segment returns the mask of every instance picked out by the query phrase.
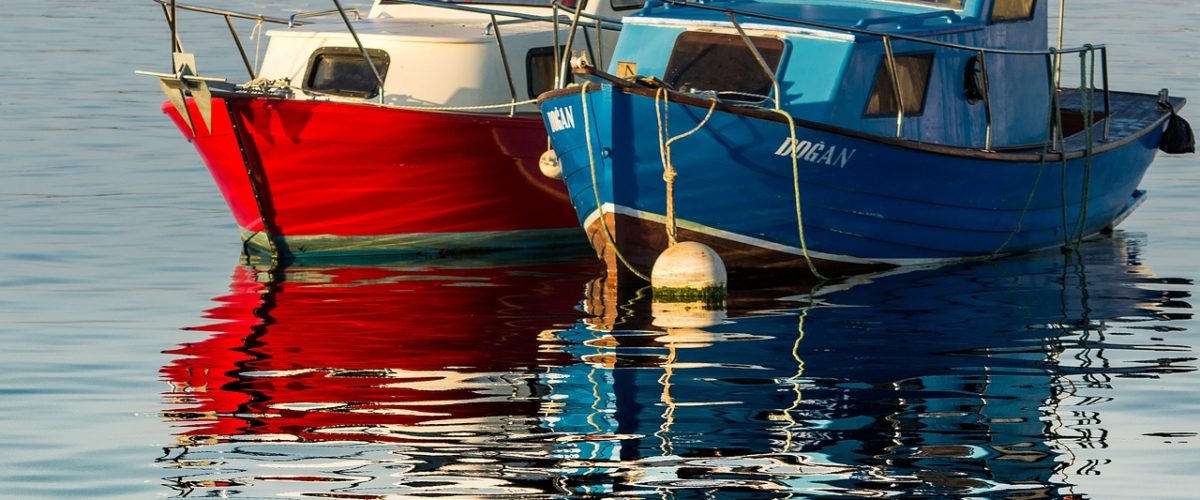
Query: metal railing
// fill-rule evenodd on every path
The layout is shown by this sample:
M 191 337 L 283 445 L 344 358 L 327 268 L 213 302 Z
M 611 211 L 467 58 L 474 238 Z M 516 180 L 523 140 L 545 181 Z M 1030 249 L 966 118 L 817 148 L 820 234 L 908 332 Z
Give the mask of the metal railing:
M 792 18 L 738 9 L 713 6 L 682 0 L 660 0 L 663 4 L 723 12 L 739 32 L 750 50 L 758 57 L 758 52 L 737 22 L 736 17 L 755 18 L 822 30 L 881 39 L 884 49 L 885 64 L 891 80 L 891 93 L 897 108 L 896 125 L 896 138 L 903 138 L 903 128 L 905 121 L 905 109 L 892 42 L 898 40 L 971 53 L 978 59 L 980 67 L 985 119 L 985 139 L 984 150 L 991 151 L 993 136 L 993 115 L 986 59 L 988 55 L 1015 57 L 1044 57 L 1047 64 L 1047 75 L 1051 88 L 1051 109 L 1047 110 L 1051 117 L 1047 133 L 1053 143 L 1053 150 L 1061 148 L 1060 140 L 1062 132 L 1059 78 L 1061 70 L 1060 57 L 1069 54 L 1078 54 L 1084 61 L 1081 71 L 1087 72 L 1087 58 L 1092 60 L 1091 73 L 1095 71 L 1095 54 L 1099 52 L 1101 60 L 1104 122 L 1102 141 L 1108 141 L 1110 134 L 1111 89 L 1109 83 L 1107 49 L 1104 45 L 1086 45 L 1074 48 L 1033 51 L 991 48 L 965 45 L 928 39 L 909 35 L 883 32 L 867 29 Z M 1090 112 L 1095 110 L 1094 95 L 1097 90 L 1094 77 L 1080 87 L 1082 105 Z M 773 83 L 777 95 L 779 91 L 775 76 L 767 66 L 760 64 Z M 1084 127 L 1091 128 L 1095 123 L 1086 123 Z M 776 95 L 776 103 L 782 98 Z
M 289 19 L 266 16 L 258 14 L 252 14 L 229 10 L 184 4 L 168 0 L 150 0 L 161 5 L 171 30 L 172 53 L 183 51 L 181 42 L 178 35 L 176 18 L 177 10 L 183 10 L 214 15 L 223 17 L 239 52 L 244 65 L 252 80 L 256 78 L 256 71 L 247 54 L 232 20 L 237 19 L 252 20 L 261 23 L 268 23 L 292 26 L 296 25 L 295 19 L 298 14 Z
M 592 26 L 581 26 L 588 52 L 592 52 L 592 44 L 587 32 L 589 28 L 596 31 L 598 60 L 602 64 L 603 31 L 620 31 L 621 19 L 585 13 L 580 8 L 570 9 L 571 16 L 559 15 L 559 9 L 569 9 L 557 1 L 551 3 L 552 14 L 548 16 L 430 0 L 394 0 L 391 4 L 407 4 L 487 15 L 490 19 L 483 29 L 484 34 L 494 37 L 500 56 L 511 98 L 510 115 L 514 113 L 517 100 L 513 75 L 500 29 L 501 25 L 522 22 L 548 22 L 553 24 L 554 47 L 555 87 L 561 87 L 568 70 L 564 53 L 570 53 L 573 49 L 575 34 L 580 28 L 581 18 L 593 22 Z M 296 13 L 287 18 L 274 17 L 180 3 L 172 0 L 151 0 L 162 7 L 171 29 L 172 52 L 183 52 L 177 31 L 176 10 L 183 10 L 219 16 L 224 18 L 251 80 L 257 79 L 255 65 L 251 63 L 232 20 L 239 19 L 289 26 L 289 28 L 306 24 L 299 20 L 339 14 L 362 56 L 368 63 L 377 83 L 379 99 L 383 103 L 384 93 L 383 78 L 362 42 L 348 16 L 352 14 L 357 21 L 363 18 L 356 8 L 344 9 L 339 0 L 333 0 L 335 8 L 330 10 Z M 571 26 L 566 47 L 559 48 L 560 23 L 569 22 Z

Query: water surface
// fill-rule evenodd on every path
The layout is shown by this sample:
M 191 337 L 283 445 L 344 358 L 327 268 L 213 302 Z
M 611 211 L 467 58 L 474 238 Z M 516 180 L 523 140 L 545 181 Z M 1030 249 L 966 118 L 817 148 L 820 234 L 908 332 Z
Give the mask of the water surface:
M 132 70 L 167 70 L 169 47 L 161 11 L 148 1 L 14 2 L 0 19 L 0 146 L 0 231 L 0 399 L 0 498 L 282 497 L 381 498 L 418 495 L 503 496 L 619 495 L 665 497 L 799 497 L 808 496 L 1189 498 L 1200 485 L 1192 473 L 1200 464 L 1200 375 L 1195 370 L 1200 326 L 1194 316 L 1200 174 L 1195 156 L 1159 157 L 1143 184 L 1151 197 L 1114 236 L 1085 244 L 1077 255 L 1039 254 L 981 264 L 867 277 L 819 290 L 735 292 L 723 321 L 704 327 L 701 318 L 663 318 L 645 296 L 609 293 L 591 256 L 314 263 L 271 271 L 241 261 L 236 228 L 197 156 L 161 113 L 157 84 Z M 1192 2 L 1095 0 L 1070 6 L 1067 41 L 1108 43 L 1115 88 L 1200 97 L 1200 69 L 1186 56 L 1200 19 Z M 221 21 L 187 16 L 181 38 L 206 73 L 241 77 L 241 65 Z M 320 1 L 226 0 L 205 4 L 268 13 L 328 7 Z M 1200 106 L 1192 105 L 1182 114 L 1200 125 Z

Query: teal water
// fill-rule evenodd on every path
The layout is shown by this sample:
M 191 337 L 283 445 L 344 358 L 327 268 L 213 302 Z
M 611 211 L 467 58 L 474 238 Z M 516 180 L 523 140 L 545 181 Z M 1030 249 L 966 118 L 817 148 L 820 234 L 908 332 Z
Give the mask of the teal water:
M 14 2 L 0 18 L 0 235 L 0 498 L 310 497 L 327 498 L 397 498 L 426 495 L 499 496 L 801 497 L 805 496 L 1191 498 L 1200 484 L 1200 373 L 1196 372 L 1200 324 L 1194 315 L 1199 237 L 1200 167 L 1195 156 L 1159 157 L 1143 184 L 1151 198 L 1110 238 L 1087 244 L 1077 256 L 1031 255 L 994 263 L 875 277 L 806 297 L 764 291 L 733 296 L 724 322 L 705 327 L 670 326 L 645 298 L 607 296 L 589 256 L 298 265 L 273 274 L 242 263 L 236 229 L 194 151 L 159 111 L 161 97 L 153 80 L 132 74 L 135 69 L 166 70 L 170 49 L 161 12 L 150 1 Z M 1200 69 L 1189 56 L 1200 13 L 1190 1 L 1073 3 L 1068 14 L 1068 44 L 1097 42 L 1109 45 L 1114 88 L 1200 97 Z M 183 41 L 205 73 L 240 76 L 242 70 L 221 22 L 186 17 Z M 222 1 L 205 4 L 264 13 L 328 7 L 320 1 Z M 1200 125 L 1200 100 L 1182 114 Z

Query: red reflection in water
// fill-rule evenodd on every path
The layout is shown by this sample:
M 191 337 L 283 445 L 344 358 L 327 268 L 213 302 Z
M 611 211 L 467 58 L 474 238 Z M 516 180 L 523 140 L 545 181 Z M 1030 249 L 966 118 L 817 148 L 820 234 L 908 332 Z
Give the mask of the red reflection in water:
M 160 371 L 172 388 L 167 392 L 165 417 L 178 423 L 181 441 L 219 440 L 246 435 L 282 435 L 284 439 L 397 441 L 406 439 L 392 430 L 439 420 L 537 415 L 540 404 L 530 383 L 539 368 L 569 363 L 569 357 L 550 345 L 554 336 L 540 334 L 545 330 L 569 325 L 583 315 L 578 310 L 585 284 L 596 271 L 588 264 L 542 265 L 527 273 L 520 267 L 442 268 L 351 267 L 285 270 L 272 280 L 250 268 L 235 268 L 229 294 L 212 299 L 220 305 L 205 312 L 216 323 L 189 329 L 212 332 L 208 338 L 166 352 L 177 357 Z

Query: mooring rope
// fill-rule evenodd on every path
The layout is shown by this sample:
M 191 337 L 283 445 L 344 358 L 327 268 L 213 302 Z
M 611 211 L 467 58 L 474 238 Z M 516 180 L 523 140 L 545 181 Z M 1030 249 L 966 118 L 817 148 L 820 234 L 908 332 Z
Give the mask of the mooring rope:
M 586 144 L 593 192 L 596 204 L 602 231 L 606 238 L 609 246 L 622 264 L 636 276 L 648 282 L 650 278 L 633 267 L 619 250 L 606 222 L 602 203 L 599 192 L 593 148 L 590 136 L 590 125 L 587 94 L 587 85 L 580 85 L 585 140 Z
M 707 113 L 703 119 L 689 131 L 673 137 L 669 136 L 669 125 L 668 121 L 669 109 L 669 94 L 665 88 L 658 87 L 655 94 L 654 103 L 658 128 L 657 135 L 660 151 L 660 157 L 663 167 L 663 179 L 666 184 L 666 211 L 667 223 L 665 224 L 670 247 L 677 243 L 677 226 L 674 203 L 674 181 L 678 175 L 672 161 L 670 148 L 672 143 L 694 134 L 704 127 L 712 116 L 717 103 L 717 99 L 711 99 Z
M 1039 167 L 1032 186 L 1025 203 L 1015 223 L 1006 238 L 994 251 L 990 253 L 986 260 L 994 260 L 1012 240 L 1020 230 L 1024 219 L 1034 199 L 1046 165 L 1046 158 L 1049 152 L 1050 134 L 1047 134 L 1043 142 L 1042 150 L 1040 156 Z
M 1024 205 L 1015 223 L 1004 241 L 993 251 L 989 255 L 986 260 L 990 261 L 995 259 L 1011 242 L 1020 231 L 1023 225 L 1023 221 L 1031 206 L 1036 194 L 1047 163 L 1047 157 L 1050 151 L 1055 127 L 1057 86 L 1055 82 L 1054 72 L 1056 67 L 1054 63 L 1048 60 L 1047 65 L 1050 91 L 1048 96 L 1052 105 L 1048 111 L 1048 120 L 1047 133 L 1043 141 L 1039 162 L 1038 171 Z M 1050 48 L 1050 57 L 1054 56 L 1056 52 L 1055 48 Z
M 1058 82 L 1056 81 L 1053 87 L 1051 96 L 1055 123 L 1056 124 L 1054 137 L 1059 148 L 1060 164 L 1061 220 L 1063 236 L 1064 249 L 1071 249 L 1071 239 L 1067 213 L 1067 169 L 1068 165 L 1065 140 L 1063 128 L 1062 113 Z M 1048 50 L 1054 58 L 1056 67 L 1060 67 L 1061 54 L 1053 47 Z
M 1084 238 L 1090 189 L 1090 181 L 1094 152 L 1093 137 L 1094 103 L 1094 96 L 1091 90 L 1094 86 L 1095 80 L 1095 55 L 1091 44 L 1087 44 L 1087 52 L 1080 52 L 1081 78 L 1080 96 L 1081 100 L 1081 110 L 1084 116 L 1086 136 L 1086 151 L 1080 209 L 1077 223 L 1075 245 L 1078 246 Z M 1088 70 L 1088 54 L 1091 54 L 1091 71 Z M 1089 72 L 1091 77 L 1091 81 L 1089 85 Z
M 777 108 L 772 111 L 785 117 L 789 125 L 792 174 L 793 178 L 794 198 L 798 235 L 802 253 L 809 269 L 813 276 L 823 281 L 829 279 L 818 272 L 807 247 L 804 229 L 799 176 L 796 133 L 794 120 L 792 116 L 784 110 Z

